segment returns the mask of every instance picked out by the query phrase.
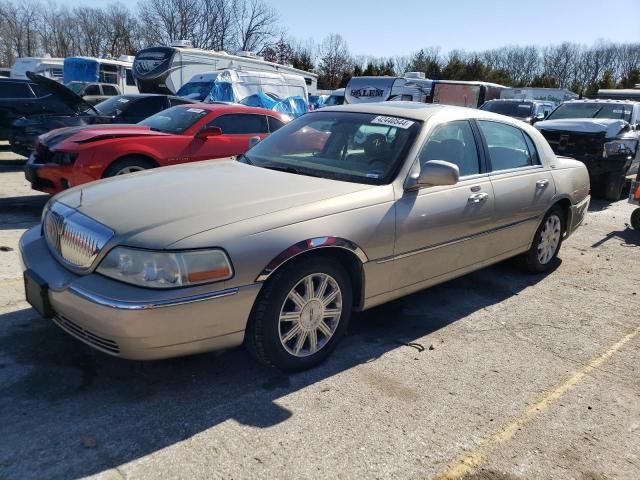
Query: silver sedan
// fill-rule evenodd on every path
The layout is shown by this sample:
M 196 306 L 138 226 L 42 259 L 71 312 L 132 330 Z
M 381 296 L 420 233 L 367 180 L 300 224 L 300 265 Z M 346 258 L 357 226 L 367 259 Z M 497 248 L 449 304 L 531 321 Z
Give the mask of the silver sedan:
M 262 362 L 289 371 L 309 368 L 327 357 L 344 334 L 352 311 L 361 311 L 517 255 L 531 272 L 544 272 L 553 266 L 562 242 L 581 224 L 589 203 L 589 178 L 583 163 L 555 156 L 540 132 L 521 122 L 480 110 L 401 102 L 326 108 L 300 117 L 237 158 L 158 169 L 87 184 L 56 195 L 46 206 L 41 224 L 25 233 L 21 241 L 27 299 L 41 314 L 78 339 L 106 353 L 132 359 L 155 359 L 244 345 Z

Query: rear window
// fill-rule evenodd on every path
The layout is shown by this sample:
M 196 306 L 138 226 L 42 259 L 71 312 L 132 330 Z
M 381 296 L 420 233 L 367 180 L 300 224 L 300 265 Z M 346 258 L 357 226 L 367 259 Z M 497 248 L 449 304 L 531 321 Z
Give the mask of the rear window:
M 523 102 L 498 102 L 494 101 L 483 104 L 480 109 L 483 110 L 512 117 L 525 118 L 532 115 L 533 106 L 531 103 Z
M 0 83 L 0 98 L 33 98 L 34 96 L 28 84 L 24 82 L 16 82 L 4 81 Z

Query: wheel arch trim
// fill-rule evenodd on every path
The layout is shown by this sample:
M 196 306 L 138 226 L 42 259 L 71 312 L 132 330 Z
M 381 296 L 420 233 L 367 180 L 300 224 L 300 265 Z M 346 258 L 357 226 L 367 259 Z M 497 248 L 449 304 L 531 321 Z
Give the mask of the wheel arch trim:
M 264 282 L 279 268 L 294 258 L 308 252 L 323 249 L 331 249 L 336 248 L 349 251 L 357 257 L 361 264 L 366 264 L 369 260 L 366 254 L 358 245 L 351 241 L 340 237 L 327 236 L 317 237 L 304 240 L 292 245 L 273 258 L 257 277 L 255 282 Z

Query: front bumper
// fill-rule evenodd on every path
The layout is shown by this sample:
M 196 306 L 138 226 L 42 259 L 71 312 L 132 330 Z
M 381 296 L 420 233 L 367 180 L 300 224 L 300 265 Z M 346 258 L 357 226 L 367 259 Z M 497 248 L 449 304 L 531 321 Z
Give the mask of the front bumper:
M 31 153 L 24 170 L 26 180 L 30 182 L 32 189 L 52 194 L 58 193 L 70 187 L 73 176 L 73 165 L 63 165 L 47 163 L 43 164 L 34 163 L 34 153 Z
M 51 255 L 38 226 L 27 231 L 20 240 L 20 251 L 24 267 L 37 273 L 47 284 L 49 301 L 53 311 L 53 321 L 68 333 L 100 351 L 123 358 L 143 360 L 160 359 L 234 347 L 242 343 L 247 322 L 253 305 L 261 287 L 260 283 L 239 287 L 208 291 L 204 286 L 166 291 L 146 289 L 124 284 L 96 274 L 79 276 L 62 267 Z
M 566 233 L 565 238 L 569 237 L 582 223 L 587 213 L 591 198 L 588 194 L 583 200 L 574 205 L 570 206 L 569 217 L 566 227 Z

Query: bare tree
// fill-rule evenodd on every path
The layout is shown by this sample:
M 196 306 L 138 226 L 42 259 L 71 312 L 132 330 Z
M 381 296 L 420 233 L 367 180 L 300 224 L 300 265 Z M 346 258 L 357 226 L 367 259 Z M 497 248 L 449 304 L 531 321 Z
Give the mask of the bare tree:
M 269 45 L 274 41 L 277 34 L 278 13 L 261 0 L 233 0 L 233 20 L 235 28 L 236 40 L 237 49 L 241 51 L 258 51 Z
M 352 68 L 352 60 L 349 54 L 348 46 L 343 37 L 337 34 L 330 34 L 323 42 L 321 48 L 321 53 L 318 70 L 320 76 L 319 83 L 325 88 L 333 89 L 338 88 L 346 74 L 349 74 Z

